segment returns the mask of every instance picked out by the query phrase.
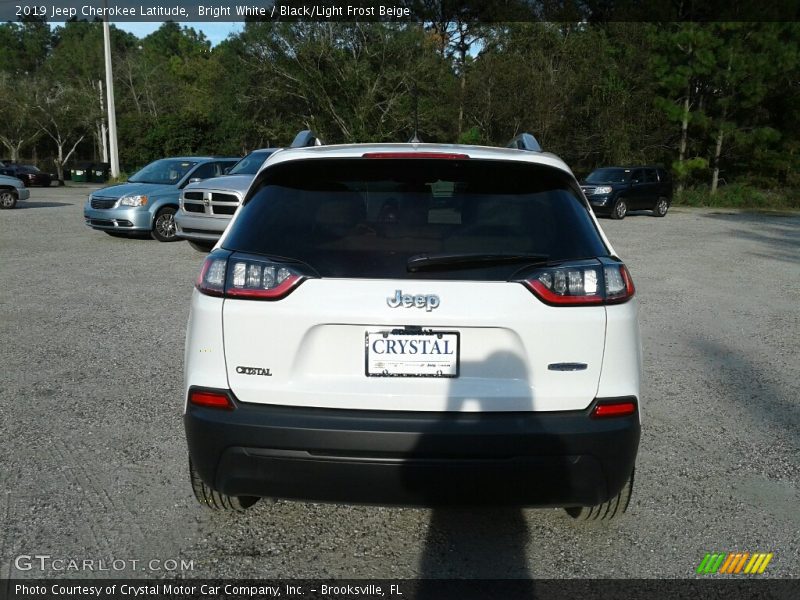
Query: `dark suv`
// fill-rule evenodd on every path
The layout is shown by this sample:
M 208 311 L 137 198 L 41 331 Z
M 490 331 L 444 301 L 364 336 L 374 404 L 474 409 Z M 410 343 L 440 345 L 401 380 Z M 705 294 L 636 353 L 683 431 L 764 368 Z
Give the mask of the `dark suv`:
M 608 215 L 615 219 L 623 219 L 629 210 L 652 210 L 655 216 L 662 217 L 666 215 L 672 200 L 672 181 L 669 173 L 664 168 L 649 166 L 637 166 L 633 167 L 605 167 L 597 169 L 584 179 L 581 186 L 595 213 L 599 215 Z

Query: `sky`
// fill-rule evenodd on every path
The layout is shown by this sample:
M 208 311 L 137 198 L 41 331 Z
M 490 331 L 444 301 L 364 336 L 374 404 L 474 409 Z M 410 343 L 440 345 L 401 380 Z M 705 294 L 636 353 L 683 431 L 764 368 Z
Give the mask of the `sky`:
M 180 24 L 202 31 L 213 46 L 218 44 L 225 39 L 233 32 L 239 32 L 243 30 L 243 22 L 193 22 Z M 163 24 L 160 22 L 117 22 L 113 24 L 119 28 L 132 33 L 141 38 L 146 36 L 158 29 Z
M 182 26 L 187 26 L 202 31 L 214 47 L 227 38 L 230 33 L 243 31 L 244 26 L 244 22 L 192 22 L 188 23 L 181 23 Z M 113 25 L 118 28 L 135 34 L 137 37 L 142 38 L 157 30 L 164 23 L 160 22 L 113 22 Z M 64 24 L 59 22 L 52 22 L 51 26 L 58 26 Z

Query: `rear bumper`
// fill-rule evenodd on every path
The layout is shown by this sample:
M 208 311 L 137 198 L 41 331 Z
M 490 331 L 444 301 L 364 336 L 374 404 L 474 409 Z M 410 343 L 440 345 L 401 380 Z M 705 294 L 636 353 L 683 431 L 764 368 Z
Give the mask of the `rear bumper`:
M 26 188 L 16 188 L 16 191 L 18 196 L 18 200 L 20 201 L 24 201 L 29 199 L 30 197 L 30 191 Z
M 197 215 L 198 216 L 191 215 L 183 211 L 179 211 L 175 217 L 176 228 L 178 237 L 191 240 L 206 241 L 217 241 L 225 230 L 231 219 L 230 217 L 226 218 L 213 217 Z
M 267 496 L 331 502 L 434 506 L 439 504 L 545 506 L 588 506 L 606 501 L 620 490 L 634 467 L 640 433 L 639 414 L 611 419 L 592 419 L 589 410 L 557 413 L 426 413 L 302 408 L 238 403 L 233 411 L 218 410 L 188 405 L 184 420 L 190 456 L 196 470 L 208 485 L 226 494 L 236 496 Z

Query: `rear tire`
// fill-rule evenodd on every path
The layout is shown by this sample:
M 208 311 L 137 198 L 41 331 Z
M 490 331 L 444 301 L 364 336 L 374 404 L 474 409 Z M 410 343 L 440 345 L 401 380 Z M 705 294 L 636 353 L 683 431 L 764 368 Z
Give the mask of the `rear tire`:
M 221 493 L 214 490 L 204 483 L 195 470 L 190 459 L 189 464 L 191 485 L 196 499 L 202 505 L 212 510 L 218 511 L 235 512 L 243 512 L 255 504 L 259 499 L 258 497 L 246 496 L 229 496 Z
M 657 202 L 653 209 L 653 215 L 657 217 L 663 217 L 667 214 L 669 207 L 669 200 L 664 197 L 659 197 Z
M 627 214 L 628 210 L 628 206 L 626 200 L 623 198 L 619 198 L 615 203 L 612 209 L 611 218 L 619 220 L 624 219 Z
M 17 197 L 15 193 L 9 190 L 0 191 L 0 209 L 13 209 L 16 205 L 17 201 Z
M 631 474 L 621 490 L 616 496 L 601 504 L 587 507 L 571 507 L 565 509 L 568 514 L 576 520 L 585 521 L 609 521 L 618 518 L 626 512 L 631 498 L 634 478 L 635 469 Z
M 199 252 L 207 253 L 211 251 L 215 244 L 214 242 L 203 242 L 199 241 L 187 240 L 191 247 Z

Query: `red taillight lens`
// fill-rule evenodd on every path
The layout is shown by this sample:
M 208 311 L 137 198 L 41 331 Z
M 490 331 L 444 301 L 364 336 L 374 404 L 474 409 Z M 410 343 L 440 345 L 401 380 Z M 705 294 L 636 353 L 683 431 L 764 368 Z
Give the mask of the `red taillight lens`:
M 606 303 L 623 303 L 630 299 L 634 294 L 635 290 L 631 276 L 626 266 L 622 264 L 617 265 L 607 266 L 603 267 L 605 272 Z
M 189 395 L 189 403 L 198 406 L 226 410 L 232 410 L 236 408 L 226 392 L 221 392 L 204 390 L 190 390 Z
M 457 160 L 467 159 L 471 158 L 468 154 L 460 153 L 431 152 L 371 152 L 362 154 L 362 158 L 381 159 L 434 159 Z
M 235 298 L 271 300 L 276 300 L 285 297 L 307 277 L 293 266 L 253 257 L 234 254 L 230 256 L 210 255 L 205 261 L 197 282 L 198 291 L 208 295 Z
M 522 281 L 539 299 L 548 304 L 559 306 L 578 306 L 597 305 L 626 302 L 634 295 L 633 283 L 625 266 L 621 264 L 576 264 L 538 269 Z
M 597 418 L 607 418 L 633 415 L 636 411 L 636 403 L 631 400 L 622 400 L 620 401 L 604 401 L 597 404 L 592 412 L 592 417 Z
M 222 258 L 211 255 L 205 259 L 196 284 L 197 289 L 204 294 L 214 296 L 223 296 L 224 292 L 227 264 L 227 258 Z

